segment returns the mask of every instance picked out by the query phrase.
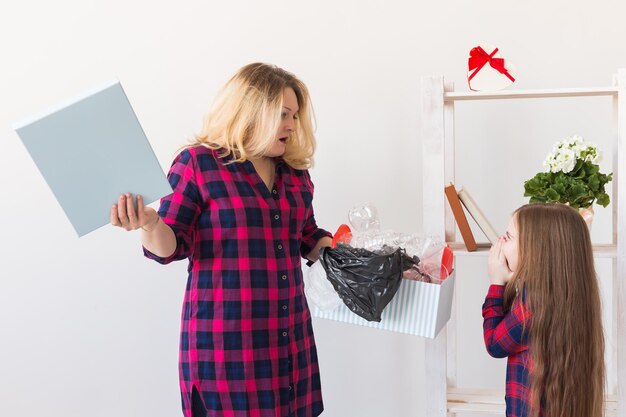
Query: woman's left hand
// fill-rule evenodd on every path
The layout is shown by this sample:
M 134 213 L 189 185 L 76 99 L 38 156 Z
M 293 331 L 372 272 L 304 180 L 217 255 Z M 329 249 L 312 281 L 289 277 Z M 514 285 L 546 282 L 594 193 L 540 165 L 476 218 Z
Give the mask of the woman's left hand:
M 491 247 L 488 260 L 488 273 L 491 284 L 504 286 L 513 276 L 513 272 L 509 268 L 503 251 L 502 250 L 502 245 L 504 241 L 504 237 L 502 237 Z

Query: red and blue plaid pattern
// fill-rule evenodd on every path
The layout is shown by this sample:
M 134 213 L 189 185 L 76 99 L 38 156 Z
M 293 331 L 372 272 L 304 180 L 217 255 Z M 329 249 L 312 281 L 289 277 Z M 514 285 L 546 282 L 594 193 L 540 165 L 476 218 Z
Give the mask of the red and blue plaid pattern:
M 174 192 L 161 200 L 159 215 L 174 231 L 178 243 L 175 253 L 163 259 L 143 249 L 146 256 L 163 264 L 189 257 L 189 272 L 183 307 L 180 349 L 180 381 L 184 416 L 192 417 L 191 399 L 193 387 L 197 389 L 210 416 L 241 417 L 315 417 L 323 411 L 318 361 L 309 309 L 304 294 L 300 257 L 309 253 L 321 238 L 331 234 L 316 226 L 312 204 L 313 188 L 308 171 L 294 169 L 280 159 L 277 163 L 274 188 L 269 190 L 250 162 L 226 164 L 227 160 L 218 158 L 216 151 L 200 146 L 184 150 L 174 160 L 168 176 Z
M 532 366 L 531 359 L 528 348 L 528 329 L 530 322 L 530 313 L 523 301 L 517 296 L 509 311 L 505 312 L 503 306 L 504 286 L 496 285 L 491 285 L 482 308 L 484 339 L 487 350 L 490 355 L 497 358 L 507 357 L 506 386 L 505 400 L 506 404 L 506 416 L 513 417 L 528 416 L 530 411 L 530 391 L 529 370 Z

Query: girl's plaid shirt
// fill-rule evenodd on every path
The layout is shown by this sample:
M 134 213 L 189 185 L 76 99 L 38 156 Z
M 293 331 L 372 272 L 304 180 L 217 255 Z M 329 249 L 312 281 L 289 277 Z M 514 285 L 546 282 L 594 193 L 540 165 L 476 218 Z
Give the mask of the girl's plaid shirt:
M 505 400 L 506 404 L 506 415 L 512 417 L 521 417 L 529 415 L 530 399 L 530 391 L 529 370 L 532 366 L 528 346 L 528 330 L 530 322 L 530 313 L 520 296 L 516 298 L 509 311 L 505 312 L 503 306 L 504 286 L 496 285 L 491 285 L 482 308 L 484 340 L 488 353 L 492 356 L 498 358 L 507 357 Z

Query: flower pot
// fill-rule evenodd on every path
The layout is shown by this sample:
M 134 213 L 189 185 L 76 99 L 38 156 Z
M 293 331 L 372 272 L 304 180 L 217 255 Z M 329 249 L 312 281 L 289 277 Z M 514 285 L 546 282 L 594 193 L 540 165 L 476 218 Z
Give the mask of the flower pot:
M 589 229 L 590 232 L 591 230 L 594 214 L 594 210 L 592 205 L 589 205 L 591 206 L 580 208 L 578 209 L 579 213 L 583 218 L 587 225 Z M 565 205 L 569 206 L 569 202 L 566 202 Z
M 580 208 L 579 211 L 580 214 L 588 225 L 590 231 L 591 231 L 592 223 L 594 215 L 593 205 L 585 208 Z

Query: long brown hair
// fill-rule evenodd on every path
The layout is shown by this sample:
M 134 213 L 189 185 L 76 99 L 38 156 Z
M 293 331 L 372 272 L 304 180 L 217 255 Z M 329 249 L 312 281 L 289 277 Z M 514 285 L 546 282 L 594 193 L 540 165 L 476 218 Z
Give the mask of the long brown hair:
M 305 84 L 291 73 L 271 64 L 253 63 L 243 67 L 227 82 L 218 95 L 209 113 L 205 118 L 203 128 L 191 145 L 202 145 L 212 149 L 219 149 L 223 151 L 222 156 L 233 155 L 232 162 L 242 162 L 249 159 L 262 156 L 272 145 L 276 138 L 277 130 L 280 124 L 283 102 L 283 92 L 285 88 L 293 88 L 297 99 L 299 108 L 294 131 L 290 135 L 282 158 L 291 166 L 298 169 L 306 169 L 312 166 L 316 143 L 313 130 L 313 114 L 308 90 Z
M 530 416 L 538 416 L 540 408 L 544 410 L 545 417 L 602 417 L 605 382 L 604 349 L 600 296 L 588 226 L 576 210 L 562 204 L 530 204 L 521 207 L 515 213 L 518 230 L 519 268 L 505 290 L 505 308 L 509 309 L 515 297 L 523 296 L 531 315 L 528 331 L 530 355 L 533 363 L 530 371 L 531 405 Z

